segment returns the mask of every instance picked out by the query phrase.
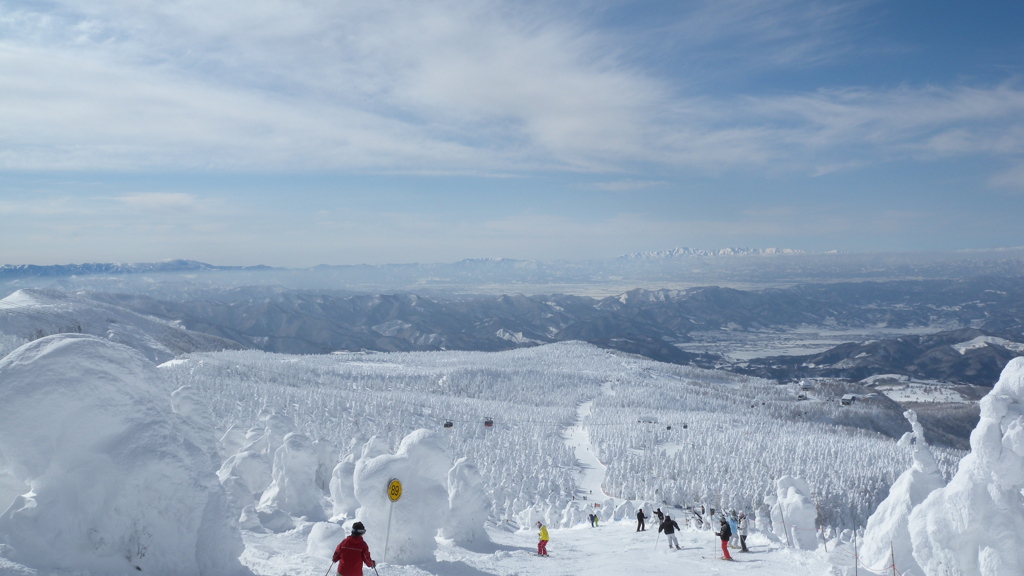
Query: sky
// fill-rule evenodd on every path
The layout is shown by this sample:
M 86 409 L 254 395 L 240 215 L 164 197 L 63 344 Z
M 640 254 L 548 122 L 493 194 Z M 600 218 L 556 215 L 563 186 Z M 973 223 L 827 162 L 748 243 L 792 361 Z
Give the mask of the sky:
M 817 0 L 593 1 L 253 0 L 0 0 L 0 264 L 139 262 L 186 258 L 222 265 L 312 266 L 318 264 L 441 262 L 487 257 L 550 260 L 602 259 L 651 249 L 741 247 L 854 252 L 975 250 L 1024 245 L 1024 2 Z

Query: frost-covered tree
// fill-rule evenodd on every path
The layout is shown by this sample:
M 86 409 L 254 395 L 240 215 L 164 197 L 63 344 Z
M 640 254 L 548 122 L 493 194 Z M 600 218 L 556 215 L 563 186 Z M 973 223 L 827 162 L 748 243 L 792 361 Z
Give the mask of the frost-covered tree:
M 208 445 L 193 443 L 193 422 L 171 411 L 171 386 L 151 362 L 134 350 L 101 338 L 76 333 L 36 339 L 0 360 L 0 451 L 3 468 L 27 488 L 0 516 L 0 547 L 4 556 L 40 572 L 87 572 L 98 574 L 145 574 L 232 576 L 244 572 L 237 558 L 243 549 L 241 537 L 214 472 L 212 430 Z M 188 402 L 180 402 L 177 408 L 186 413 Z
M 471 547 L 490 541 L 484 527 L 489 518 L 492 505 L 477 468 L 466 456 L 457 460 L 448 473 L 449 514 L 442 530 L 442 536 L 448 538 L 461 545 Z
M 776 481 L 776 495 L 772 504 L 772 516 L 773 529 L 778 537 L 789 544 L 805 550 L 813 550 L 817 548 L 816 518 L 817 514 L 815 505 L 810 496 L 811 492 L 810 485 L 801 477 L 784 476 Z
M 425 429 L 421 429 L 411 433 L 403 439 L 395 453 L 362 458 L 355 464 L 355 493 L 360 505 L 357 516 L 367 529 L 365 538 L 372 550 L 378 550 L 381 559 L 394 564 L 415 564 L 434 560 L 437 532 L 444 524 L 448 511 L 447 473 L 451 466 L 451 458 L 439 434 Z M 401 483 L 402 492 L 398 501 L 391 501 L 388 496 L 389 484 L 396 479 Z
M 971 453 L 964 457 L 956 474 L 947 486 L 932 492 L 910 515 L 909 525 L 914 557 L 928 576 L 1008 576 L 1024 574 L 1024 412 L 1024 357 L 1017 357 L 1007 364 L 993 390 L 981 400 L 981 418 L 971 437 Z
M 943 487 L 945 483 L 933 456 L 925 441 L 922 427 L 913 410 L 905 412 L 905 416 L 912 425 L 912 432 L 908 432 L 899 443 L 901 447 L 913 446 L 913 465 L 901 475 L 889 490 L 889 494 L 868 520 L 859 554 L 863 565 L 870 567 L 887 566 L 893 559 L 897 568 L 902 574 L 911 571 L 915 574 L 924 573 L 913 557 L 913 550 L 909 528 L 909 518 L 913 509 L 926 499 L 930 493 Z
M 296 517 L 302 517 L 309 521 L 321 521 L 327 519 L 324 512 L 322 492 L 316 481 L 316 473 L 318 466 L 318 458 L 316 449 L 313 443 L 307 436 L 297 433 L 289 433 L 284 437 L 281 445 L 275 452 L 273 465 L 272 482 L 261 498 L 257 511 L 268 512 L 279 510 Z

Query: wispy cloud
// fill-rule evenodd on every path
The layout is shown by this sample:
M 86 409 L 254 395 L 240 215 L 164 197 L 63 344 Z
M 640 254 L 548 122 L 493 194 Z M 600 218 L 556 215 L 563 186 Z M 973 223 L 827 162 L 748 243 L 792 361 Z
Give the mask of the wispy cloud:
M 931 160 L 980 154 L 1012 159 L 1024 153 L 1024 90 L 1012 83 L 989 86 L 836 87 L 793 93 L 710 95 L 684 75 L 670 77 L 636 63 L 630 54 L 666 41 L 714 59 L 760 55 L 762 66 L 811 66 L 857 46 L 850 26 L 871 2 L 713 1 L 688 4 L 646 39 L 617 27 L 594 28 L 582 12 L 554 6 L 481 0 L 424 3 L 411 1 L 293 3 L 282 0 L 162 1 L 104 0 L 86 3 L 57 0 L 49 4 L 7 3 L 0 10 L 0 168 L 11 170 L 168 170 L 263 171 L 357 170 L 378 172 L 503 174 L 544 169 L 600 173 L 627 172 L 640 163 L 711 172 L 735 168 L 820 174 L 899 159 Z
M 132 208 L 146 210 L 161 210 L 192 211 L 200 205 L 200 201 L 195 195 L 184 193 L 136 193 L 112 198 L 110 199 Z
M 619 180 L 604 182 L 600 182 L 593 185 L 597 189 L 614 192 L 625 192 L 641 190 L 659 186 L 667 184 L 663 181 L 628 179 Z
M 1024 192 L 1024 163 L 1020 163 L 991 177 L 990 183 L 993 187 L 1010 189 L 1015 191 Z

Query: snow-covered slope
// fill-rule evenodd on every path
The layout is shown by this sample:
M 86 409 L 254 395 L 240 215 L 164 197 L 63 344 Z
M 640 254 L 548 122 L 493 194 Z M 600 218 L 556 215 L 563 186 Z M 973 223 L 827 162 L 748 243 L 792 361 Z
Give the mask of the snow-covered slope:
M 783 475 L 801 475 L 810 481 L 820 502 L 823 522 L 837 526 L 861 524 L 885 496 L 886 489 L 911 461 L 893 439 L 842 424 L 866 427 L 886 416 L 884 398 L 843 408 L 835 401 L 800 402 L 787 389 L 762 380 L 660 363 L 579 343 L 565 343 L 499 353 L 462 352 L 337 354 L 329 356 L 285 356 L 252 351 L 192 355 L 163 369 L 179 385 L 191 385 L 212 409 L 218 422 L 244 430 L 262 426 L 260 414 L 270 410 L 285 415 L 296 431 L 342 450 L 355 439 L 376 435 L 395 447 L 404 435 L 420 427 L 445 431 L 453 457 L 469 456 L 475 461 L 494 500 L 493 518 L 504 520 L 539 502 L 560 514 L 573 498 L 587 496 L 577 482 L 579 466 L 573 450 L 562 441 L 563 432 L 578 420 L 578 407 L 591 402 L 585 426 L 599 458 L 607 467 L 605 490 L 622 498 L 680 503 L 711 502 L 713 507 L 751 508 L 760 505 L 770 483 Z M 960 452 L 938 451 L 939 462 L 949 474 Z M 637 422 L 639 415 L 654 415 L 658 424 Z M 496 422 L 492 429 L 482 425 L 488 417 Z
M 27 568 L 47 573 L 134 574 L 232 576 L 246 573 L 237 559 L 242 549 L 240 533 L 215 475 L 216 459 L 202 445 L 214 445 L 199 436 L 203 428 L 171 411 L 171 387 L 154 366 L 133 349 L 83 334 L 62 334 L 35 340 L 0 360 L 0 472 L 7 476 L 9 488 L 20 482 L 23 494 L 3 502 L 0 517 L 0 555 Z
M 83 295 L 58 291 L 26 289 L 17 291 L 0 300 L 0 334 L 27 340 L 57 333 L 79 333 L 90 334 L 123 344 L 135 349 L 155 363 L 165 362 L 181 353 L 242 348 L 236 343 L 203 333 L 189 331 L 175 325 L 116 306 L 95 301 Z
M 858 545 L 843 528 L 861 527 L 897 477 L 915 461 L 908 449 L 888 437 L 842 424 L 850 419 L 878 417 L 869 401 L 850 406 L 795 400 L 790 389 L 762 380 L 656 362 L 573 342 L 505 352 L 378 353 L 290 356 L 251 351 L 193 353 L 166 363 L 158 370 L 137 353 L 102 338 L 73 334 L 47 337 L 25 345 L 0 362 L 0 496 L 14 502 L 0 518 L 0 575 L 67 576 L 74 567 L 84 576 L 146 572 L 165 574 L 231 574 L 241 569 L 233 557 L 260 576 L 309 573 L 329 567 L 331 549 L 355 519 L 368 523 L 368 537 L 382 573 L 410 576 L 453 574 L 547 575 L 639 570 L 658 576 L 685 570 L 796 576 L 844 573 L 823 551 L 823 535 L 834 554 Z M 976 448 L 953 484 L 981 494 L 972 471 L 981 463 L 1007 484 L 1000 498 L 1020 502 L 1018 459 L 1021 360 L 1013 362 L 986 402 Z M 785 534 L 796 534 L 804 550 L 788 550 L 768 525 L 748 538 L 753 553 L 730 564 L 717 560 L 717 543 L 687 506 L 744 511 L 759 524 L 777 512 Z M 634 532 L 629 516 L 638 508 L 660 507 L 680 520 L 682 550 L 669 552 L 655 531 Z M 932 473 L 949 479 L 961 454 L 936 448 Z M 531 555 L 537 520 L 551 529 L 550 559 Z M 1006 566 L 1004 544 L 1024 533 L 1023 527 L 984 554 L 982 566 Z M 447 519 L 475 523 L 487 517 L 486 533 L 474 529 L 471 543 Z M 399 506 L 389 502 L 388 488 L 399 476 L 406 484 Z M 450 495 L 472 491 L 474 505 L 458 510 Z M 236 544 L 237 527 L 222 516 L 226 508 L 241 522 L 244 551 Z M 1007 527 L 1019 521 L 1019 508 L 999 509 Z M 32 490 L 16 497 L 8 488 L 28 479 Z M 910 532 L 915 535 L 915 520 L 934 495 L 910 515 Z M 335 505 L 331 498 L 355 498 L 359 507 Z M 591 528 L 585 517 L 596 510 L 602 527 Z M 986 539 L 987 528 L 970 528 L 970 538 Z M 931 531 L 932 546 L 946 546 L 939 533 Z M 432 538 L 439 528 L 459 541 Z M 225 460 L 218 483 L 211 470 Z M 50 557 L 54 541 L 66 556 Z

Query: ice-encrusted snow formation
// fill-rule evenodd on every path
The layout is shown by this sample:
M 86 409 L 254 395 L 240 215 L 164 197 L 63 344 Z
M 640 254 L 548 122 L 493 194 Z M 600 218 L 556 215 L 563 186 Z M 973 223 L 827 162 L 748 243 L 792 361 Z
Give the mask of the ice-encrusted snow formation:
M 257 511 L 262 512 L 271 512 L 276 509 L 285 512 L 294 517 L 303 517 L 308 521 L 321 521 L 326 519 L 323 503 L 323 493 L 316 480 L 319 459 L 314 443 L 306 436 L 295 432 L 285 435 L 281 446 L 275 451 L 271 485 L 262 495 Z
M 196 417 L 201 417 L 180 394 L 177 404 L 183 415 L 172 413 L 171 387 L 153 364 L 131 349 L 90 335 L 61 334 L 29 342 L 0 361 L 0 450 L 3 470 L 29 486 L 0 516 L 0 540 L 5 558 L 39 571 L 74 570 L 87 575 L 142 573 L 173 575 L 234 575 L 248 573 L 237 560 L 244 546 L 214 472 L 212 455 L 191 439 Z
M 910 514 L 909 525 L 915 558 L 928 576 L 954 575 L 961 576 L 1010 576 L 1024 574 L 1024 412 L 1024 356 L 1008 362 L 991 392 L 981 400 L 981 418 L 971 437 L 971 453 L 964 457 L 957 472 L 946 487 L 934 491 Z
M 916 413 L 912 410 L 904 413 L 912 427 L 912 432 L 908 432 L 900 441 L 901 447 L 913 443 L 913 465 L 898 477 L 890 489 L 889 494 L 867 521 L 859 556 L 862 564 L 870 568 L 886 567 L 894 560 L 897 569 L 903 574 L 911 570 L 913 574 L 922 574 L 921 568 L 914 559 L 909 526 L 909 518 L 913 509 L 926 499 L 930 493 L 943 487 L 945 483 L 937 464 L 924 438 L 923 427 L 918 421 Z
M 805 550 L 813 550 L 817 548 L 816 518 L 817 514 L 815 505 L 811 498 L 811 490 L 809 484 L 802 477 L 785 476 L 776 480 L 776 495 L 768 500 L 772 507 L 771 512 L 773 530 L 781 541 Z
M 355 462 L 353 455 L 349 454 L 335 466 L 330 483 L 330 492 L 332 504 L 332 518 L 346 518 L 354 516 L 359 504 L 355 496 L 354 484 Z
M 449 513 L 442 531 L 442 537 L 453 539 L 455 543 L 465 546 L 490 541 L 485 529 L 485 524 L 490 514 L 492 503 L 483 485 L 483 481 L 475 465 L 468 458 L 464 457 L 457 460 L 448 473 Z
M 452 460 L 439 433 L 420 428 L 406 436 L 395 453 L 370 456 L 381 445 L 372 437 L 363 452 L 364 457 L 356 462 L 354 480 L 355 493 L 360 505 L 356 515 L 367 529 L 365 538 L 375 558 L 394 564 L 413 564 L 433 561 L 438 530 L 444 525 L 448 511 L 448 472 L 452 465 Z M 392 479 L 398 479 L 402 485 L 402 496 L 394 503 L 388 498 L 388 486 Z

